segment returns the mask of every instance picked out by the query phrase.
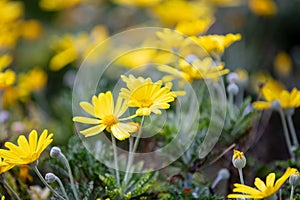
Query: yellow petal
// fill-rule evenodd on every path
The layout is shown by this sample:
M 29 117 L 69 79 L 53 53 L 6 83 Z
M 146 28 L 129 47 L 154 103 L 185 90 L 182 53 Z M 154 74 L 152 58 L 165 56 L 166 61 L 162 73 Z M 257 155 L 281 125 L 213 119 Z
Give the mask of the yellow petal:
M 80 133 L 84 135 L 86 137 L 94 136 L 95 135 L 103 131 L 106 127 L 106 126 L 102 124 L 100 125 L 94 126 L 84 130 L 80 131 Z
M 88 113 L 93 116 L 95 116 L 95 113 L 93 105 L 89 104 L 91 103 L 85 102 L 80 102 L 80 105 L 83 109 L 84 110 Z
M 262 191 L 266 190 L 266 186 L 264 182 L 259 178 L 256 178 L 254 184 L 260 191 Z
M 271 107 L 271 103 L 270 102 L 256 101 L 257 102 L 253 102 L 253 104 L 252 104 L 255 109 L 259 110 L 270 109 Z
M 275 178 L 275 173 L 271 173 L 267 176 L 266 181 L 266 186 L 269 187 L 273 187 L 274 186 Z
M 78 122 L 88 124 L 100 124 L 101 122 L 101 120 L 93 118 L 84 117 L 80 117 L 81 116 L 77 117 L 74 117 L 73 120 L 74 122 Z
M 29 140 L 30 148 L 31 152 L 35 152 L 35 151 L 37 147 L 38 135 L 36 131 L 34 129 L 29 135 Z

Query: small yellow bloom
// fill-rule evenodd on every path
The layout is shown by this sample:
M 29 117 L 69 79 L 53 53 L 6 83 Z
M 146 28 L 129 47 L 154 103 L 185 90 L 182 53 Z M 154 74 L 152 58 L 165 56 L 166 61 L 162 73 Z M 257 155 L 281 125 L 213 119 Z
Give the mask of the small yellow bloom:
M 19 77 L 19 81 L 18 86 L 23 89 L 29 92 L 36 91 L 41 89 L 46 85 L 47 81 L 47 74 L 43 70 L 38 68 L 35 68 L 24 74 L 20 74 Z
M 216 20 L 212 17 L 206 17 L 208 18 L 201 19 L 197 19 L 189 21 L 180 21 L 176 26 L 176 30 L 184 34 L 189 36 L 193 36 L 205 33 L 214 22 Z
M 15 71 L 14 73 L 13 71 L 8 69 L 9 70 L 3 71 L 5 72 L 0 72 L 0 90 L 5 89 L 14 84 L 16 77 Z
M 92 100 L 93 104 L 86 102 L 81 102 L 80 105 L 85 111 L 95 118 L 91 118 L 87 117 L 79 116 L 73 118 L 73 121 L 88 124 L 93 124 L 94 126 L 84 130 L 80 131 L 80 133 L 87 137 L 95 135 L 101 132 L 105 129 L 109 132 L 113 134 L 118 140 L 122 140 L 126 139 L 130 137 L 130 133 L 136 132 L 138 126 L 129 123 L 125 123 L 119 122 L 125 120 L 129 118 L 120 118 L 126 111 L 128 107 L 124 102 L 122 98 L 118 97 L 117 101 L 115 106 L 112 94 L 110 91 L 105 93 L 101 93 L 97 96 L 93 96 Z
M 19 165 L 19 176 L 23 181 L 27 181 L 27 179 L 30 183 L 31 182 L 33 181 L 33 177 L 29 174 L 30 167 L 27 165 Z
M 261 90 L 263 96 L 266 101 L 257 101 L 253 103 L 253 105 L 256 109 L 260 110 L 267 109 L 271 108 L 272 104 L 274 101 L 278 101 L 283 109 L 292 108 L 296 108 L 300 106 L 300 91 L 295 88 L 293 88 L 291 92 L 290 92 L 286 90 L 275 91 L 271 89 L 270 90 L 269 84 L 264 85 Z
M 274 60 L 274 68 L 276 72 L 280 75 L 285 76 L 289 75 L 292 69 L 292 62 L 291 58 L 288 54 L 284 52 L 281 52 L 277 54 Z
M 163 23 L 167 25 L 175 25 L 179 22 L 184 21 L 189 21 L 194 20 L 205 17 L 212 16 L 213 16 L 213 9 L 209 6 L 207 4 L 193 1 L 175 0 L 169 0 L 163 2 L 159 4 L 153 8 L 153 14 L 159 18 L 162 22 Z
M 96 26 L 91 30 L 90 34 L 86 33 L 87 32 L 82 32 L 74 36 L 69 34 L 57 39 L 54 43 L 52 47 L 56 53 L 51 59 L 49 65 L 50 69 L 54 71 L 58 71 L 67 65 L 77 60 L 84 58 L 101 42 L 108 37 L 107 29 L 103 26 Z M 95 49 L 98 50 L 100 49 Z
M 18 146 L 10 142 L 5 142 L 5 147 L 9 149 L 8 150 L 4 149 L 0 149 L 0 157 L 3 157 L 4 161 L 8 163 L 17 165 L 28 164 L 32 163 L 38 159 L 42 153 L 52 141 L 53 134 L 52 133 L 48 134 L 48 130 L 45 129 L 42 133 L 38 139 L 38 134 L 36 130 L 32 130 L 29 135 L 28 139 L 28 141 L 24 135 L 19 136 L 17 142 L 18 142 Z
M 21 34 L 25 39 L 34 40 L 40 37 L 42 33 L 43 29 L 41 23 L 40 23 L 36 20 L 30 20 L 23 22 L 21 28 Z
M 183 48 L 191 43 L 191 40 L 187 40 L 181 33 L 168 29 L 165 29 L 161 32 L 157 32 L 156 34 L 157 36 L 160 40 L 161 44 L 164 48 L 168 48 L 174 51 L 178 51 L 179 49 Z
M 251 11 L 255 14 L 259 16 L 271 16 L 277 13 L 277 8 L 276 3 L 272 0 L 250 0 L 249 3 L 249 7 Z
M 234 184 L 235 188 L 234 187 L 233 192 L 239 192 L 235 194 L 230 194 L 226 197 L 231 198 L 244 198 L 259 199 L 263 199 L 268 197 L 272 195 L 277 192 L 284 183 L 291 175 L 297 171 L 297 169 L 292 168 L 288 168 L 285 172 L 281 178 L 279 178 L 275 183 L 275 173 L 271 173 L 267 176 L 266 181 L 266 185 L 260 178 L 256 178 L 254 184 L 257 188 L 258 189 L 254 188 L 242 184 L 238 184 L 238 183 Z
M 3 195 L 1 198 L 1 200 L 5 200 L 5 196 Z
M 135 78 L 133 75 L 129 75 L 129 77 L 122 75 L 121 78 L 127 84 L 127 88 L 121 88 L 120 96 L 125 99 L 128 103 L 128 107 L 138 107 L 136 114 L 140 116 L 149 116 L 152 112 L 156 114 L 161 114 L 160 109 L 167 109 L 170 107 L 169 103 L 174 101 L 177 96 L 186 94 L 183 92 L 171 92 L 172 84 L 170 83 L 166 83 L 165 86 L 162 86 L 162 81 L 152 82 L 151 78 L 147 78 L 145 79 L 142 77 Z
M 210 55 L 215 56 L 222 55 L 225 49 L 226 48 L 230 46 L 233 43 L 242 39 L 241 34 L 230 34 L 232 33 L 225 35 L 209 35 L 197 37 L 191 37 L 195 42 L 206 50 Z
M 192 82 L 196 80 L 203 79 L 211 79 L 215 80 L 219 78 L 221 76 L 230 72 L 229 71 L 228 69 L 224 69 L 224 65 L 214 66 L 211 58 L 207 57 L 202 60 L 197 59 L 191 64 L 188 63 L 184 60 L 180 60 L 179 65 L 180 70 L 177 69 L 166 65 L 158 66 L 158 70 L 171 74 L 163 77 L 163 81 L 166 82 L 172 81 L 176 78 L 182 79 L 182 83 L 186 82 Z

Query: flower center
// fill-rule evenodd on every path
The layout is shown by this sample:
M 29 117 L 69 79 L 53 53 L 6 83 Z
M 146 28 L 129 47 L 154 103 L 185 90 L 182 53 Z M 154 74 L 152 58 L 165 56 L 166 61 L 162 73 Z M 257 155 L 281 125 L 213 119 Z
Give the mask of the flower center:
M 107 115 L 109 116 L 105 116 L 102 120 L 102 123 L 107 126 L 109 127 L 117 123 L 118 123 L 118 119 L 113 115 Z
M 148 108 L 153 105 L 153 101 L 152 100 L 148 98 L 149 99 L 144 98 L 146 99 L 142 99 L 138 102 L 140 102 L 142 108 Z

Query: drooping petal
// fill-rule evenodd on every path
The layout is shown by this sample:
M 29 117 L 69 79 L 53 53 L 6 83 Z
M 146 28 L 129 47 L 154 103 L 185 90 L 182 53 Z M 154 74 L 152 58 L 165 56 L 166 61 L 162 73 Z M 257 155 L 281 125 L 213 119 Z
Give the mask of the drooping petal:
M 86 137 L 92 136 L 102 132 L 106 127 L 105 125 L 101 124 L 102 125 L 93 126 L 87 129 L 80 131 L 80 133 L 84 135 Z

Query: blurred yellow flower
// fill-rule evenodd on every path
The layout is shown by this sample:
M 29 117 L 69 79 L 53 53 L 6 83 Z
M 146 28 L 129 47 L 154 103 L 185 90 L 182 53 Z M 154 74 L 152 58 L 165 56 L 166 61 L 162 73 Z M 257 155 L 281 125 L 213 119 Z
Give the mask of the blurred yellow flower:
M 22 23 L 21 30 L 21 35 L 26 39 L 33 40 L 38 39 L 41 35 L 43 31 L 43 28 L 41 23 L 36 20 L 27 20 Z
M 161 114 L 161 109 L 167 109 L 171 106 L 169 103 L 174 101 L 177 96 L 186 94 L 182 91 L 183 92 L 171 92 L 172 84 L 167 82 L 163 87 L 162 84 L 163 82 L 160 80 L 156 82 L 152 82 L 151 78 L 147 78 L 145 79 L 142 77 L 135 78 L 133 75 L 126 76 L 122 75 L 121 78 L 126 84 L 128 88 L 121 88 L 120 97 L 124 98 L 128 103 L 128 107 L 136 107 L 138 108 L 136 112 L 137 116 L 149 116 L 152 112 L 156 114 Z
M 131 6 L 144 7 L 154 6 L 155 5 L 161 2 L 163 0 L 114 0 L 114 2 L 119 4 Z
M 204 18 L 213 16 L 213 8 L 206 4 L 205 4 L 198 2 L 193 1 L 175 0 L 169 0 L 163 2 L 159 4 L 153 8 L 153 14 L 159 18 L 164 24 L 173 26 L 182 21 L 190 21 L 195 20 L 199 18 Z
M 3 157 L 4 161 L 11 164 L 21 165 L 24 164 L 28 164 L 32 163 L 38 159 L 42 153 L 52 141 L 53 134 L 52 133 L 48 134 L 48 130 L 45 129 L 42 133 L 38 139 L 38 134 L 36 130 L 32 130 L 29 135 L 28 141 L 24 135 L 19 136 L 17 142 L 18 142 L 18 146 L 10 142 L 5 142 L 5 147 L 9 149 L 8 150 L 4 149 L 0 149 L 0 157 Z
M 88 55 L 88 53 L 108 36 L 107 29 L 103 26 L 96 26 L 92 29 L 90 34 L 83 32 L 75 36 L 68 34 L 63 37 L 59 39 L 53 44 L 52 48 L 56 53 L 50 61 L 49 66 L 52 71 L 57 71 L 69 64 Z
M 8 48 L 13 47 L 16 43 L 20 35 L 20 29 L 21 19 L 23 15 L 24 10 L 22 2 L 4 0 L 0 0 L 0 28 L 1 26 L 0 33 L 0 47 Z
M 39 5 L 43 10 L 50 11 L 57 11 L 69 8 L 77 5 L 84 1 L 85 0 L 50 0 L 52 1 L 46 0 L 40 0 Z
M 3 72 L 0 72 L 0 90 L 5 89 L 14 84 L 16 77 L 16 73 L 9 69 Z
M 11 55 L 9 54 L 3 54 L 5 55 L 1 55 L 0 58 L 0 71 L 1 71 L 9 65 L 10 65 L 13 59 Z
M 251 11 L 255 14 L 259 16 L 271 16 L 277 13 L 277 8 L 276 3 L 272 0 L 249 0 L 249 7 Z
M 115 106 L 112 93 L 109 91 L 105 93 L 101 93 L 97 96 L 93 96 L 92 101 L 93 105 L 87 102 L 81 102 L 80 105 L 82 109 L 95 118 L 84 117 L 82 116 L 77 116 L 73 118 L 73 121 L 82 123 L 86 124 L 90 124 L 95 125 L 84 130 L 80 131 L 80 133 L 87 137 L 95 135 L 101 132 L 105 129 L 109 132 L 113 134 L 118 140 L 122 140 L 126 139 L 130 137 L 130 133 L 136 132 L 138 126 L 129 123 L 125 123 L 119 122 L 135 117 L 133 116 L 126 118 L 120 118 L 126 111 L 128 107 L 122 98 L 118 97 L 116 104 Z
M 208 18 L 201 19 L 197 19 L 189 21 L 182 21 L 178 22 L 176 26 L 176 30 L 184 34 L 189 36 L 193 36 L 205 33 L 214 22 L 216 20 L 212 17 L 206 17 Z
M 160 45 L 161 44 L 163 48 L 167 48 L 173 51 L 177 51 L 180 49 L 185 47 L 191 43 L 191 40 L 187 40 L 182 33 L 169 29 L 165 29 L 161 32 L 157 32 L 156 34 L 160 41 Z
M 4 161 L 3 160 L 0 156 L 0 175 L 6 172 L 15 166 L 14 164 L 10 164 Z
M 260 178 L 256 178 L 254 184 L 257 188 L 258 189 L 254 188 L 242 184 L 238 184 L 238 183 L 234 184 L 235 188 L 234 187 L 233 192 L 239 192 L 235 194 L 230 194 L 226 197 L 231 198 L 244 198 L 259 199 L 263 199 L 273 195 L 273 194 L 277 192 L 280 188 L 291 175 L 297 171 L 297 169 L 292 168 L 288 168 L 282 176 L 275 183 L 275 173 L 271 173 L 267 176 L 266 181 L 266 185 Z
M 19 78 L 18 87 L 19 87 L 26 91 L 30 92 L 39 90 L 45 86 L 47 82 L 47 76 L 46 72 L 41 69 L 37 68 L 35 68 L 24 74 L 19 74 Z
M 170 66 L 164 65 L 159 66 L 157 70 L 168 73 L 169 75 L 164 76 L 162 80 L 165 82 L 168 82 L 173 80 L 177 78 L 182 79 L 181 85 L 183 85 L 186 81 L 191 83 L 192 82 L 196 80 L 203 79 L 211 79 L 215 80 L 219 78 L 219 77 L 228 73 L 229 73 L 229 69 L 224 69 L 224 65 L 215 66 L 211 58 L 207 57 L 202 60 L 197 59 L 190 64 L 186 61 L 182 59 L 180 60 L 179 65 L 179 69 Z
M 206 50 L 210 55 L 214 56 L 218 56 L 222 55 L 225 49 L 226 48 L 230 46 L 233 43 L 242 39 L 241 34 L 236 34 L 228 33 L 230 34 L 222 35 L 209 35 L 197 37 L 191 37 L 195 42 Z
M 19 176 L 24 182 L 28 180 L 30 182 L 34 181 L 33 180 L 33 178 L 29 173 L 30 167 L 27 165 L 19 165 Z
M 279 75 L 286 76 L 290 74 L 292 69 L 292 62 L 291 58 L 287 53 L 283 52 L 279 52 L 276 56 L 274 60 L 274 69 Z
M 5 200 L 5 196 L 3 195 L 2 194 L 1 200 Z
M 265 72 L 255 72 L 251 77 L 251 86 L 254 91 L 258 93 L 265 84 L 268 84 L 268 88 L 269 88 L 276 93 L 279 93 L 282 89 L 283 91 L 284 87 L 283 84 L 276 80 L 268 74 Z
M 296 108 L 300 106 L 300 91 L 295 88 L 293 88 L 291 92 L 287 91 L 288 90 L 274 91 L 270 89 L 268 82 L 266 85 L 262 87 L 261 91 L 263 96 L 266 101 L 257 101 L 253 103 L 253 105 L 257 110 L 267 109 L 271 108 L 272 104 L 274 101 L 278 101 L 283 109 L 292 108 Z

